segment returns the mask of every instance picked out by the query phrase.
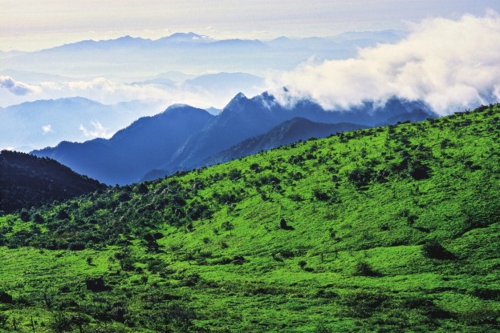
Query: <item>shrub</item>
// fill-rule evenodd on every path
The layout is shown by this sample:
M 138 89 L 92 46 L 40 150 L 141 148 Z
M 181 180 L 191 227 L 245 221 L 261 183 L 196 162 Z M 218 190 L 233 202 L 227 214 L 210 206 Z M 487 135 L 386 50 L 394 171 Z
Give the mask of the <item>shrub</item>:
M 353 276 L 360 276 L 373 277 L 380 276 L 380 273 L 379 273 L 372 268 L 371 265 L 365 262 L 358 262 L 354 267 L 353 272 L 350 274 Z
M 43 216 L 42 216 L 38 213 L 36 213 L 33 218 L 33 221 L 36 223 L 44 223 L 44 219 Z
M 424 165 L 418 161 L 413 161 L 410 165 L 408 169 L 408 172 L 411 177 L 416 180 L 421 180 L 430 178 L 430 169 L 428 166 Z
M 313 196 L 314 196 L 316 200 L 323 201 L 327 201 L 331 198 L 330 197 L 326 192 L 319 189 L 314 189 L 313 192 Z
M 255 163 L 254 162 L 251 166 L 250 164 L 250 170 L 252 170 L 257 173 L 261 172 L 262 170 L 262 169 L 259 164 Z
M 154 323 L 156 330 L 166 332 L 188 332 L 192 330 L 190 328 L 193 324 L 193 320 L 197 318 L 196 312 L 192 309 L 176 303 L 171 303 L 166 306 L 161 308 L 159 312 L 153 314 L 152 322 Z
M 314 331 L 316 333 L 330 333 L 334 332 L 333 330 L 326 326 L 322 323 L 318 324 L 320 325 L 317 325 Z
M 371 317 L 373 313 L 385 303 L 389 300 L 389 297 L 383 294 L 379 293 L 373 293 L 361 291 L 358 292 L 350 293 L 342 296 L 341 301 L 342 305 L 347 306 L 344 312 L 346 316 L 357 318 L 367 318 Z
M 13 297 L 7 293 L 2 291 L 0 291 L 0 303 L 6 303 L 8 304 L 13 303 Z
M 364 169 L 358 168 L 351 171 L 348 175 L 348 180 L 354 184 L 357 188 L 361 188 L 366 186 L 367 185 L 368 185 L 372 178 L 373 170 L 369 169 Z
M 137 191 L 140 194 L 145 194 L 149 192 L 147 191 L 149 191 L 147 186 L 143 183 L 142 183 L 138 186 Z
M 118 200 L 121 202 L 129 201 L 131 198 L 130 194 L 128 192 L 124 192 L 119 195 Z
M 23 208 L 20 213 L 19 215 L 22 221 L 24 222 L 28 222 L 30 220 L 30 216 L 27 210 L 25 209 L 27 208 Z
M 234 228 L 233 224 L 232 224 L 228 221 L 226 221 L 222 223 L 221 228 L 227 231 L 233 230 Z
M 422 253 L 425 257 L 433 259 L 448 260 L 454 259 L 455 257 L 452 253 L 447 250 L 440 244 L 436 241 L 431 241 L 426 243 L 425 243 L 422 248 Z
M 78 242 L 70 243 L 68 247 L 70 249 L 68 250 L 76 251 L 80 251 L 85 249 L 85 244 L 77 241 Z
M 235 181 L 242 177 L 241 176 L 241 171 L 236 169 L 232 169 L 228 174 L 229 179 L 232 179 L 230 180 Z
M 4 313 L 0 313 L 0 327 L 5 327 L 6 324 L 9 317 L 8 315 Z

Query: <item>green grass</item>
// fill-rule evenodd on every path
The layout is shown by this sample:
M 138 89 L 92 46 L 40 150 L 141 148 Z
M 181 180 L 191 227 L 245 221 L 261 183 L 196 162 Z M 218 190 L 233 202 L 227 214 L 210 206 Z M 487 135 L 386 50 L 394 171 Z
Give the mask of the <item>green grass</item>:
M 79 331 L 92 332 L 187 332 L 500 332 L 500 107 L 495 105 L 440 119 L 352 132 L 284 147 L 220 165 L 141 184 L 110 189 L 69 201 L 31 210 L 29 214 L 43 216 L 44 222 L 23 222 L 15 215 L 0 217 L 0 289 L 13 297 L 13 303 L 0 303 L 0 329 L 30 332 Z M 87 289 L 86 279 L 102 277 L 109 290 L 98 292 Z M 428 255 L 422 248 L 437 243 Z

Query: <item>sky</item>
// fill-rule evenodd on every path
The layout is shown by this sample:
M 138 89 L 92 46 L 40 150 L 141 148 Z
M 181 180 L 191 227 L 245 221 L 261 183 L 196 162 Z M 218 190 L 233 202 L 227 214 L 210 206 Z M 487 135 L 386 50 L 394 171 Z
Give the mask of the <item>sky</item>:
M 361 0 L 344 0 L 340 1 L 324 0 L 273 0 L 182 0 L 112 0 L 108 1 L 86 0 L 52 0 L 48 1 L 32 0 L 0 0 L 0 50 L 5 51 L 19 50 L 24 51 L 32 51 L 86 39 L 102 40 L 115 38 L 126 35 L 156 39 L 177 32 L 193 32 L 219 39 L 233 38 L 270 39 L 285 35 L 289 37 L 332 36 L 347 31 L 369 31 L 389 29 L 406 29 L 409 22 L 415 22 L 434 17 L 457 19 L 467 13 L 482 16 L 490 9 L 500 12 L 500 2 L 496 0 L 382 0 L 375 1 Z

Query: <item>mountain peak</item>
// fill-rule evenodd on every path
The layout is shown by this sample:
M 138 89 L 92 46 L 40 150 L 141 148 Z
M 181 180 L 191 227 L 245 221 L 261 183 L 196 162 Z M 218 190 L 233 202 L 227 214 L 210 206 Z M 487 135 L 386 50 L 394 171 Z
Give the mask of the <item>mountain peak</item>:
M 170 114 L 168 115 L 177 114 L 187 114 L 185 113 L 192 114 L 199 114 L 197 113 L 209 114 L 209 112 L 203 109 L 198 108 L 191 106 L 187 104 L 177 103 L 179 104 L 174 104 L 168 107 L 163 113 L 164 114 Z
M 231 101 L 224 107 L 221 113 L 223 113 L 227 110 L 238 109 L 242 107 L 242 104 L 250 100 L 241 92 L 239 92 L 239 93 L 235 95 Z
M 247 99 L 247 98 L 244 93 L 240 92 L 238 94 L 237 93 L 233 99 L 234 100 Z
M 209 37 L 205 35 L 201 35 L 191 32 L 187 32 L 189 33 L 175 33 L 169 36 L 158 39 L 157 41 L 170 42 L 178 43 L 205 42 L 211 41 L 213 40 Z
M 169 111 L 179 109 L 183 109 L 188 107 L 192 107 L 190 105 L 181 103 L 175 103 L 177 104 L 173 104 L 169 106 L 166 110 L 167 111 Z

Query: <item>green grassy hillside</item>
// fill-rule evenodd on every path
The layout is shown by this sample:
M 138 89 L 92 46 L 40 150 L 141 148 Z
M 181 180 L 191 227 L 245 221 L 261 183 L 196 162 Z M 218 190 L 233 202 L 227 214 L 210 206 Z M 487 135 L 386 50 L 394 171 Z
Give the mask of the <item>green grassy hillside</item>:
M 224 164 L 147 183 L 109 189 L 77 199 L 30 211 L 31 220 L 24 222 L 16 215 L 0 217 L 0 329 L 28 332 L 427 332 L 500 332 L 500 104 L 438 119 L 351 132 L 320 140 L 311 140 Z

